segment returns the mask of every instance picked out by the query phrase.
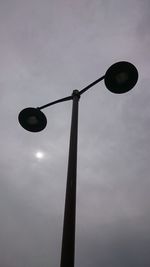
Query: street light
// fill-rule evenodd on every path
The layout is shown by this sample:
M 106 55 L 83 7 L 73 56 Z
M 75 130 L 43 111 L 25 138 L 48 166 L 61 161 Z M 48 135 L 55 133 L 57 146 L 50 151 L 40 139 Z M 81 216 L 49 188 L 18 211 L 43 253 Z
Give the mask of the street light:
M 127 92 L 132 89 L 135 85 L 138 79 L 138 72 L 134 65 L 128 62 L 122 61 L 112 65 L 106 72 L 106 74 L 84 88 L 80 91 L 76 90 L 73 91 L 72 95 L 52 102 L 40 107 L 36 108 L 26 108 L 21 111 L 18 118 L 20 123 L 23 128 L 29 131 L 34 132 L 38 132 L 44 129 L 47 124 L 47 120 L 45 114 L 40 110 L 50 106 L 62 102 L 66 101 L 73 100 L 71 125 L 70 138 L 69 152 L 68 163 L 67 182 L 66 191 L 65 206 L 64 215 L 63 234 L 62 239 L 61 260 L 60 267 L 74 267 L 75 243 L 75 228 L 76 206 L 76 183 L 77 161 L 77 146 L 78 124 L 78 105 L 80 96 L 89 89 L 100 81 L 104 80 L 107 89 L 114 93 L 120 94 Z

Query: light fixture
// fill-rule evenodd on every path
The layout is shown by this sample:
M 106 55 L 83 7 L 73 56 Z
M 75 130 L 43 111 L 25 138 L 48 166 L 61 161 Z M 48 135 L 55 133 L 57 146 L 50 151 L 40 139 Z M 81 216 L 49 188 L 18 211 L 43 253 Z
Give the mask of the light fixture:
M 106 72 L 104 80 L 107 88 L 110 91 L 117 94 L 121 94 L 127 92 L 132 89 L 135 85 L 138 79 L 138 72 L 136 68 L 133 64 L 130 63 L 125 61 L 121 61 L 112 65 Z
M 41 110 L 37 108 L 33 108 L 29 107 L 30 108 L 26 108 L 21 111 L 18 118 L 20 123 L 23 128 L 29 131 L 33 132 L 37 132 L 41 131 L 45 128 L 47 124 L 47 120 L 46 117 L 43 112 L 39 111 Z

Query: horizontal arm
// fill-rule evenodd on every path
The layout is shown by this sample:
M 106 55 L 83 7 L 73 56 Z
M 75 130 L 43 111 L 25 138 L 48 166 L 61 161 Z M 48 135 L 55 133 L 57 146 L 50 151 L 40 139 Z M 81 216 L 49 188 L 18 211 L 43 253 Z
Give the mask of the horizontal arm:
M 52 105 L 62 102 L 72 100 L 73 98 L 72 94 L 71 96 L 70 96 L 63 98 L 57 100 L 49 103 L 40 107 L 37 108 L 40 109 L 40 110 Z M 79 90 L 79 95 L 83 94 L 85 92 L 99 82 L 105 78 L 105 76 L 103 76 L 101 77 L 84 88 L 80 91 Z
M 71 100 L 74 98 L 71 96 L 67 96 L 69 97 L 62 98 L 55 101 L 49 103 L 40 107 L 37 108 L 40 109 L 40 110 L 52 105 L 62 102 Z

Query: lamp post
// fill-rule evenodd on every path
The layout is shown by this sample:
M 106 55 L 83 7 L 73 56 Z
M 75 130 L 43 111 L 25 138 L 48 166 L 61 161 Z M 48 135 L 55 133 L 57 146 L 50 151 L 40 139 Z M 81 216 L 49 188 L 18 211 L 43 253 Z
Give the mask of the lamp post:
M 74 90 L 71 96 L 65 97 L 49 103 L 43 106 L 36 108 L 26 108 L 21 111 L 18 118 L 20 123 L 23 128 L 29 131 L 34 132 L 38 132 L 44 129 L 47 124 L 47 120 L 45 115 L 41 110 L 47 107 L 61 102 L 73 100 L 72 113 L 70 139 L 69 152 L 68 163 L 67 184 L 66 189 L 65 208 L 64 215 L 63 234 L 62 239 L 61 260 L 60 267 L 74 267 L 75 243 L 75 234 L 76 200 L 76 182 L 77 160 L 77 147 L 78 125 L 78 106 L 79 100 L 82 94 L 101 81 L 104 80 L 107 89 L 114 93 L 119 94 L 127 92 L 132 89 L 135 85 L 138 79 L 138 72 L 134 65 L 130 63 L 125 61 L 121 61 L 112 65 L 106 72 L 105 75 L 98 79 L 81 90 Z

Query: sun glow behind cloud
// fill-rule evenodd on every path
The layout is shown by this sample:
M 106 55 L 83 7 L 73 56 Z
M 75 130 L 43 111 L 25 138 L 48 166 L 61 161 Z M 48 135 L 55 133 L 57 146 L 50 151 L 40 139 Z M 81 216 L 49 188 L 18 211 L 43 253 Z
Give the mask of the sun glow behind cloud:
M 38 151 L 35 153 L 35 157 L 38 159 L 43 159 L 44 157 L 44 153 L 42 151 Z

